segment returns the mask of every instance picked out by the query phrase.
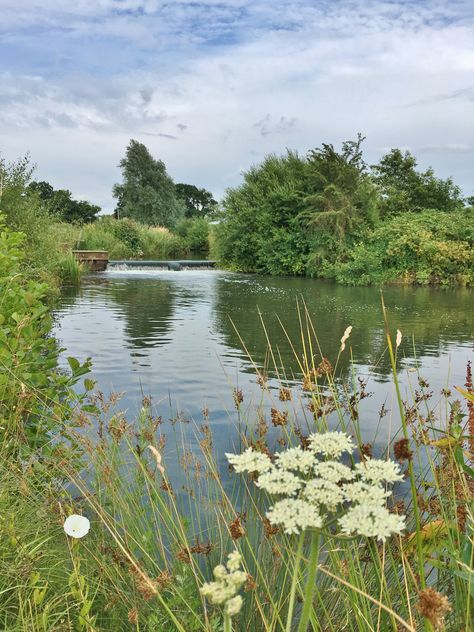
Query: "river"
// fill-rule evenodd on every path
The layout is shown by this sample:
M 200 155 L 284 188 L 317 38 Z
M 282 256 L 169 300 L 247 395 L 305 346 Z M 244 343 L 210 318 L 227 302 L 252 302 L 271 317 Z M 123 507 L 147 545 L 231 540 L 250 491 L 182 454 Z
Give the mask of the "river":
M 163 417 L 163 429 L 180 424 L 194 430 L 188 433 L 190 444 L 197 445 L 193 424 L 183 422 L 210 423 L 219 460 L 236 441 L 237 427 L 243 419 L 255 425 L 262 394 L 265 409 L 284 407 L 278 398 L 279 377 L 291 387 L 302 375 L 292 347 L 301 354 L 300 324 L 297 305 L 306 305 L 323 355 L 334 364 L 339 350 L 341 337 L 347 326 L 352 325 L 352 333 L 337 365 L 337 374 L 343 384 L 358 376 L 368 383 L 366 389 L 371 395 L 361 402 L 359 420 L 364 439 L 383 447 L 398 425 L 384 332 L 380 290 L 373 288 L 352 288 L 307 278 L 283 278 L 251 276 L 215 270 L 149 271 L 111 270 L 85 277 L 80 287 L 65 291 L 57 315 L 56 334 L 64 348 L 63 361 L 70 355 L 82 361 L 89 356 L 93 361 L 93 376 L 100 391 L 124 393 L 120 406 L 132 420 L 140 409 L 143 395 L 152 397 L 154 413 Z M 464 385 L 467 360 L 472 359 L 474 294 L 471 290 L 400 287 L 386 287 L 383 292 L 393 335 L 398 328 L 404 335 L 399 350 L 399 374 L 404 394 L 419 388 L 418 377 L 426 381 L 434 404 L 444 401 L 440 390 Z M 267 374 L 269 390 L 263 392 L 257 381 L 255 367 Z M 233 388 L 241 389 L 244 398 L 238 415 L 234 403 Z M 379 413 L 383 404 L 391 412 L 380 419 Z M 267 339 L 271 342 L 273 357 L 269 350 Z M 203 408 L 210 412 L 203 418 Z

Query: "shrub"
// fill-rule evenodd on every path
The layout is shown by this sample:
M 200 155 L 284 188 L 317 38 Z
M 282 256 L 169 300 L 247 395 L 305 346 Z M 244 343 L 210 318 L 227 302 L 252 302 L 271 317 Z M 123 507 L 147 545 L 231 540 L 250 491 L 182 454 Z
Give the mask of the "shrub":
M 176 229 L 177 234 L 183 238 L 188 250 L 192 252 L 209 252 L 209 224 L 204 218 L 188 218 L 182 220 L 177 224 Z

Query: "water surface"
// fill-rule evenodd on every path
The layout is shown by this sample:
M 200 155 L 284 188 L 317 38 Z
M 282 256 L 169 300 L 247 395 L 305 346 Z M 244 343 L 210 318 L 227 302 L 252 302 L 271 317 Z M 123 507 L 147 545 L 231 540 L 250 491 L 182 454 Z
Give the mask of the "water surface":
M 281 278 L 249 276 L 214 270 L 153 271 L 110 271 L 86 277 L 79 289 L 66 292 L 59 310 L 56 333 L 66 350 L 63 356 L 71 355 L 81 360 L 93 358 L 93 377 L 102 392 L 125 392 L 121 405 L 131 419 L 139 411 L 143 395 L 151 396 L 155 413 L 163 416 L 164 427 L 175 419 L 203 422 L 202 410 L 207 407 L 217 453 L 222 457 L 235 441 L 237 425 L 242 416 L 254 423 L 263 392 L 256 380 L 255 366 L 268 373 L 270 390 L 264 394 L 265 407 L 284 407 L 279 401 L 277 373 L 291 385 L 301 376 L 301 370 L 287 337 L 291 339 L 297 353 L 301 353 L 300 328 L 297 304 L 306 305 L 316 331 L 322 354 L 334 362 L 338 352 L 341 336 L 348 325 L 354 326 L 348 345 L 338 364 L 338 374 L 343 382 L 351 379 L 351 371 L 368 382 L 367 390 L 373 395 L 361 402 L 360 424 L 365 438 L 370 441 L 376 432 L 378 444 L 384 445 L 398 425 L 387 357 L 379 290 L 374 288 L 350 288 L 308 278 Z M 402 330 L 403 339 L 400 349 L 400 377 L 404 393 L 419 387 L 414 366 L 429 384 L 434 402 L 441 401 L 441 389 L 464 384 L 466 363 L 472 358 L 474 293 L 467 289 L 448 289 L 389 287 L 383 291 L 392 331 Z M 235 409 L 232 388 L 242 389 L 244 397 L 240 419 Z M 383 404 L 394 412 L 379 422 L 379 410 Z M 267 337 L 271 343 L 277 367 L 271 362 Z

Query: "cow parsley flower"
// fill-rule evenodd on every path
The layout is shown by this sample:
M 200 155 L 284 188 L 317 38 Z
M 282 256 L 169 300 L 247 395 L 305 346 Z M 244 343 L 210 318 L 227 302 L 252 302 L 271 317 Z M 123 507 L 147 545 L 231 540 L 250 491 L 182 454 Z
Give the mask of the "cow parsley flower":
M 236 473 L 251 472 L 263 473 L 267 471 L 272 467 L 272 463 L 268 455 L 262 453 L 254 450 L 250 446 L 240 455 L 230 453 L 226 453 L 227 460 L 235 469 Z
M 241 558 L 240 554 L 236 550 L 228 555 L 227 567 L 221 564 L 215 567 L 213 573 L 216 581 L 204 583 L 200 590 L 201 594 L 212 603 L 218 605 L 225 604 L 225 611 L 230 617 L 239 612 L 242 604 L 242 598 L 235 595 L 247 579 L 247 575 L 244 571 L 240 570 Z
M 383 542 L 390 536 L 394 534 L 399 534 L 405 529 L 405 517 L 389 512 L 386 507 L 379 505 L 368 505 L 364 504 L 352 507 L 338 521 L 341 531 L 347 535 L 356 534 L 367 537 L 374 537 Z
M 309 449 L 318 454 L 332 458 L 338 458 L 345 452 L 352 453 L 354 446 L 351 437 L 344 433 L 337 431 L 321 433 L 316 433 L 309 435 Z
M 286 470 L 300 471 L 304 473 L 308 472 L 312 468 L 313 468 L 316 462 L 315 454 L 312 451 L 304 450 L 300 446 L 288 449 L 275 455 L 276 457 L 278 466 Z
M 89 532 L 90 528 L 90 522 L 85 516 L 74 514 L 67 517 L 63 525 L 64 530 L 66 534 L 73 538 L 78 539 L 84 537 Z
M 284 499 L 276 503 L 265 515 L 272 524 L 281 526 L 286 534 L 297 534 L 309 528 L 320 528 L 323 524 L 318 507 L 300 499 Z
M 399 464 L 389 460 L 367 459 L 363 462 L 358 463 L 355 467 L 355 471 L 365 480 L 372 483 L 377 484 L 384 482 L 388 483 L 392 483 L 403 480 Z
M 328 510 L 335 511 L 338 504 L 344 502 L 345 498 L 343 489 L 334 482 L 328 480 L 316 478 L 309 481 L 306 485 L 302 493 L 302 495 L 305 499 L 314 504 L 320 504 L 325 505 Z
M 346 481 L 354 479 L 355 473 L 347 466 L 337 461 L 324 461 L 317 464 L 315 470 L 315 474 L 319 477 L 334 483 L 338 483 L 344 480 Z
M 346 501 L 359 504 L 383 505 L 390 493 L 380 486 L 361 481 L 356 481 L 344 485 L 343 490 L 344 497 Z
M 257 486 L 271 494 L 288 495 L 292 495 L 298 491 L 303 486 L 304 482 L 297 476 L 289 471 L 277 468 L 272 468 L 271 470 L 261 475 L 256 482 Z
M 242 597 L 240 595 L 236 595 L 236 596 L 228 600 L 225 606 L 225 611 L 230 617 L 234 616 L 239 613 L 242 607 L 243 601 Z

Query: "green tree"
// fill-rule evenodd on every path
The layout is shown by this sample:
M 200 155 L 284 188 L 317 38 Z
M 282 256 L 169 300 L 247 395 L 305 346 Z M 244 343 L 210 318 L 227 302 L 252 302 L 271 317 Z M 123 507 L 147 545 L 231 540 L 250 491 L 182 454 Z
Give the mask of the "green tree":
M 189 218 L 211 216 L 215 213 L 217 206 L 217 202 L 213 197 L 212 193 L 203 188 L 199 188 L 193 185 L 181 183 L 177 183 L 176 186 L 176 195 L 185 203 L 185 217 Z
M 74 200 L 70 191 L 62 189 L 56 190 L 47 181 L 33 181 L 28 185 L 27 190 L 29 194 L 37 195 L 48 211 L 59 220 L 65 221 L 71 223 L 88 223 L 94 221 L 102 209 L 98 206 L 85 201 Z
M 127 147 L 125 156 L 120 162 L 123 178 L 123 183 L 114 185 L 113 194 L 117 201 L 116 216 L 132 218 L 139 222 L 150 225 L 158 225 L 172 228 L 184 214 L 184 204 L 176 195 L 175 186 L 172 179 L 167 173 L 165 165 L 161 160 L 155 160 L 145 146 L 137 141 L 132 139 Z
M 418 212 L 424 209 L 431 209 L 450 212 L 463 207 L 463 200 L 461 191 L 451 178 L 441 179 L 435 177 L 432 167 L 423 172 L 416 169 L 417 165 L 416 158 L 408 151 L 403 152 L 399 149 L 393 149 L 384 156 L 377 165 L 372 166 L 373 178 L 382 196 L 381 211 L 382 216 L 391 216 L 404 212 Z
M 323 144 L 322 147 L 309 152 L 307 164 L 308 184 L 303 209 L 299 215 L 300 221 L 313 235 L 310 268 L 312 272 L 318 276 L 331 276 L 331 266 L 337 259 L 344 258 L 353 240 L 358 238 L 377 222 L 379 201 L 377 191 L 368 174 L 366 164 L 363 159 L 361 146 L 364 139 L 360 133 L 356 141 L 345 141 L 340 152 L 336 151 L 332 144 Z
M 298 220 L 298 216 L 302 208 L 306 187 L 306 160 L 294 152 L 288 151 L 285 156 L 268 155 L 262 164 L 253 167 L 244 174 L 244 182 L 240 187 L 228 190 L 222 204 L 223 210 L 223 218 L 217 233 L 218 256 L 233 268 L 244 271 L 277 274 L 304 274 L 309 250 L 309 243 L 306 231 Z

